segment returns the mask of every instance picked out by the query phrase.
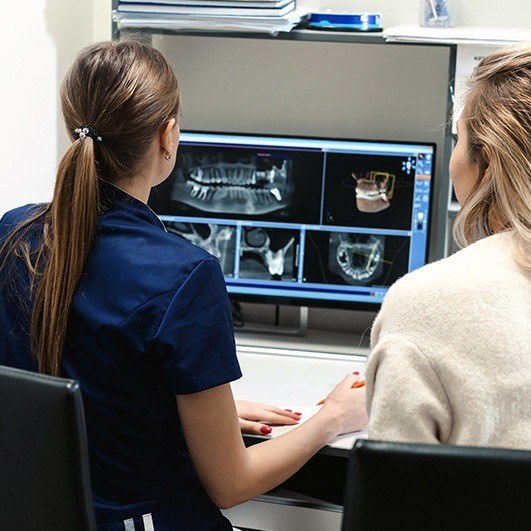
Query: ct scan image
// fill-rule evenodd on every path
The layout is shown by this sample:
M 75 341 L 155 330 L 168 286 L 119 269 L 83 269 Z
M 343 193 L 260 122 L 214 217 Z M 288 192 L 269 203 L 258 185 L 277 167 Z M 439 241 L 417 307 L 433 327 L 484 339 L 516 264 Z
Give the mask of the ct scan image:
M 173 187 L 171 198 L 205 212 L 224 213 L 228 215 L 241 214 L 259 216 L 287 208 L 292 204 L 294 187 L 291 178 L 291 160 L 286 156 L 273 156 L 266 154 L 228 156 L 228 153 L 218 152 L 197 155 L 187 154 L 183 155 L 179 174 L 181 178 L 176 180 Z
M 303 282 L 360 286 L 389 286 L 402 276 L 408 272 L 408 261 L 410 241 L 409 237 L 340 232 L 306 231 Z
M 168 179 L 152 191 L 149 204 L 157 214 L 244 219 L 255 219 L 312 223 L 319 223 L 322 174 L 322 157 L 321 153 L 274 150 L 262 150 L 258 148 L 215 146 L 197 146 L 181 145 L 178 152 L 176 167 Z
M 168 231 L 181 237 L 200 247 L 217 258 L 220 264 L 224 275 L 228 277 L 234 277 L 234 270 L 236 247 L 236 228 L 233 226 L 222 225 L 209 223 L 207 224 L 174 222 L 166 222 L 165 225 Z
M 415 158 L 406 156 L 384 156 L 352 154 L 329 153 L 327 158 L 323 224 L 329 225 L 406 230 L 411 230 L 411 220 L 414 195 L 415 169 Z
M 287 281 L 296 281 L 298 270 L 298 251 L 300 244 L 300 232 L 295 230 L 257 227 L 242 227 L 240 246 L 240 255 L 239 278 Z

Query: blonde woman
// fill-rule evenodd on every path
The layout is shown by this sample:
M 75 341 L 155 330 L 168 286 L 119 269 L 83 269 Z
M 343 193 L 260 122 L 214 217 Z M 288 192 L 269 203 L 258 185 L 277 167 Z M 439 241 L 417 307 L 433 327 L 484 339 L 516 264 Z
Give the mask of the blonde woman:
M 367 369 L 367 400 L 370 419 L 370 438 L 400 441 L 522 448 L 531 449 L 531 79 L 531 44 L 523 44 L 498 51 L 482 60 L 470 81 L 469 91 L 458 126 L 458 141 L 450 162 L 450 173 L 461 208 L 455 227 L 455 237 L 464 249 L 454 255 L 409 274 L 391 288 L 373 327 L 372 350 Z

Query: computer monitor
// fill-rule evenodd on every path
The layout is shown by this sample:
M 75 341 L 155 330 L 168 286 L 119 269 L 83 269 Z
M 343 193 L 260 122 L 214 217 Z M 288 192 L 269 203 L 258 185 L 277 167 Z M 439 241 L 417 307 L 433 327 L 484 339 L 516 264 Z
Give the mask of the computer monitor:
M 175 169 L 167 180 L 152 191 L 149 204 L 160 217 L 168 230 L 202 247 L 219 259 L 225 277 L 229 294 L 238 300 L 307 306 L 354 307 L 377 308 L 392 283 L 408 272 L 425 264 L 427 259 L 434 168 L 435 146 L 429 143 L 346 140 L 323 138 L 182 132 Z

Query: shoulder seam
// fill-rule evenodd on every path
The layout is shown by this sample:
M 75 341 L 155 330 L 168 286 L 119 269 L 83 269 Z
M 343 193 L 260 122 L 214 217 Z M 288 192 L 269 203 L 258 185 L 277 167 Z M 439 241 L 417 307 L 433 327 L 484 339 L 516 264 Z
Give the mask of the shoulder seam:
M 168 294 L 173 293 L 172 299 L 180 290 L 186 283 L 193 272 L 196 271 L 199 266 L 205 262 L 215 259 L 214 257 L 208 256 L 199 261 L 195 266 L 190 272 L 184 281 L 179 287 L 163 291 L 156 294 L 150 297 L 139 304 L 132 309 L 128 313 L 120 322 L 115 328 L 117 330 L 137 311 L 145 305 L 157 298 Z M 163 319 L 166 313 L 171 300 L 166 307 L 162 316 L 161 321 L 157 327 L 153 337 L 155 337 L 159 331 Z
M 203 264 L 208 261 L 216 260 L 214 257 L 209 255 L 198 262 L 178 289 L 172 291 L 175 292 L 165 309 L 160 321 L 155 331 L 152 339 L 158 335 L 166 314 L 168 310 L 168 308 L 176 294 L 181 290 L 184 285 L 186 285 L 193 273 Z
M 116 330 L 120 328 L 127 319 L 139 309 L 153 300 L 168 293 L 177 292 L 178 288 L 175 289 L 167 290 L 156 294 L 143 301 L 143 302 L 136 306 L 131 310 L 128 313 L 120 322 L 115 328 Z

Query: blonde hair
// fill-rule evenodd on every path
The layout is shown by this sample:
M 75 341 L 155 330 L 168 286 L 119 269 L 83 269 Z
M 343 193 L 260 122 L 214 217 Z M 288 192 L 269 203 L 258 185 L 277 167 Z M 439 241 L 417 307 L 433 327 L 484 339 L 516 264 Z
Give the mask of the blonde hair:
M 26 260 L 30 274 L 33 299 L 30 336 L 32 350 L 37 359 L 40 372 L 55 375 L 61 374 L 61 360 L 72 299 L 83 272 L 96 233 L 100 211 L 99 183 L 101 179 L 112 182 L 131 177 L 147 152 L 159 129 L 170 120 L 178 117 L 180 106 L 178 82 L 168 62 L 161 53 L 148 44 L 129 39 L 125 41 L 96 43 L 82 50 L 65 76 L 61 89 L 61 104 L 66 127 L 73 141 L 60 161 L 52 201 L 44 205 L 18 226 L 0 247 L 0 269 L 5 266 L 7 257 L 21 257 Z M 43 234 L 36 250 L 31 250 L 25 238 L 34 228 Z M 74 130 L 87 124 L 96 130 L 101 139 L 89 135 L 76 137 Z
M 479 64 L 470 79 L 462 120 L 467 132 L 470 160 L 479 166 L 479 177 L 470 195 L 462 206 L 454 226 L 454 237 L 459 245 L 465 246 L 492 234 L 500 232 L 510 232 L 512 236 L 512 250 L 515 260 L 526 269 L 531 269 L 531 43 L 523 43 L 502 49 L 485 57 Z

